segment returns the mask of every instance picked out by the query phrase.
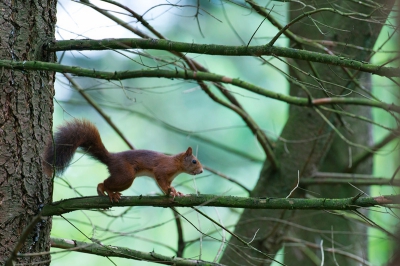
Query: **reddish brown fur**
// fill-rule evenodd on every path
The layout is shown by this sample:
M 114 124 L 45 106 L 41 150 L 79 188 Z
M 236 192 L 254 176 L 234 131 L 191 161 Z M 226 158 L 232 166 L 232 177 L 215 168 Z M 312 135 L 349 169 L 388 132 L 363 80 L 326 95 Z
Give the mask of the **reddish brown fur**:
M 194 175 L 202 173 L 203 169 L 201 163 L 192 153 L 192 149 L 189 147 L 186 152 L 171 156 L 156 152 L 147 150 L 132 150 L 116 153 L 109 153 L 105 148 L 102 142 L 97 128 L 89 121 L 76 119 L 59 128 L 54 138 L 55 149 L 50 141 L 45 149 L 44 158 L 44 167 L 45 173 L 51 176 L 54 168 L 58 172 L 63 172 L 68 166 L 77 148 L 80 147 L 93 158 L 107 165 L 110 175 L 103 183 L 98 184 L 97 191 L 99 195 L 108 195 L 111 201 L 119 201 L 121 194 L 120 192 L 129 188 L 136 177 L 146 175 L 154 178 L 161 189 L 165 194 L 172 194 L 174 197 L 184 195 L 176 190 L 170 184 L 176 176 L 183 172 Z

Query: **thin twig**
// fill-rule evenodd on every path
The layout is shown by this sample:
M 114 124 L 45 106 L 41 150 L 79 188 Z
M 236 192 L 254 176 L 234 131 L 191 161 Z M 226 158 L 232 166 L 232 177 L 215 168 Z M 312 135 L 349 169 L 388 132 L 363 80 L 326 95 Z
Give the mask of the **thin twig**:
M 355 261 L 362 264 L 362 265 L 373 266 L 372 264 L 363 258 L 362 258 L 351 253 L 336 249 L 334 251 L 336 253 L 354 260 Z M 320 249 L 320 245 L 314 243 L 308 242 L 304 240 L 286 236 L 284 236 L 283 239 L 284 241 L 289 242 L 298 243 L 306 246 L 312 248 L 316 249 Z M 324 251 L 329 252 L 333 252 L 333 250 L 332 248 L 324 248 Z
M 323 239 L 321 239 L 320 244 L 321 258 L 321 264 L 319 265 L 323 266 L 324 264 L 324 252 L 323 243 Z
M 296 186 L 294 187 L 286 198 L 289 198 L 294 191 L 299 187 L 300 179 L 300 174 L 298 169 L 298 178 Z

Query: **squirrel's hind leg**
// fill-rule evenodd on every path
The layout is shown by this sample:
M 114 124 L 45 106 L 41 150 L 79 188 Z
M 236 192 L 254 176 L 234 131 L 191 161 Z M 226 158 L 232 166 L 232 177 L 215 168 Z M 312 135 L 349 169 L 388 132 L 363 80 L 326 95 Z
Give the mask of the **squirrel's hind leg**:
M 121 194 L 120 192 L 125 190 L 129 188 L 132 184 L 134 180 L 135 176 L 135 170 L 133 166 L 126 160 L 120 159 L 113 162 L 109 166 L 110 176 L 101 183 L 98 186 L 97 190 L 99 195 L 105 195 L 105 191 L 109 197 L 111 202 L 118 202 L 121 198 Z
M 105 179 L 103 183 L 99 184 L 98 189 L 98 193 L 104 196 L 104 192 L 107 192 L 111 202 L 117 202 L 121 199 L 121 194 L 120 192 L 125 190 L 129 188 L 132 184 L 135 178 L 135 172 L 133 167 L 125 167 L 109 169 L 111 174 L 107 179 Z
M 119 192 L 113 192 L 109 190 L 108 190 L 104 187 L 104 183 L 99 183 L 97 187 L 97 191 L 99 196 L 107 196 L 106 193 L 107 193 L 109 198 L 111 202 L 118 202 L 120 199 L 122 194 Z

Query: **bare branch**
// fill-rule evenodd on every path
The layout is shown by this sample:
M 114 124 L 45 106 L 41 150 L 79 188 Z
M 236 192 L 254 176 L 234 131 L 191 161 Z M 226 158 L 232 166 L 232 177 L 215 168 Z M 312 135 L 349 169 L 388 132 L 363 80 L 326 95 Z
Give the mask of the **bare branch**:
M 175 42 L 167 40 L 141 39 L 105 39 L 103 40 L 79 40 L 59 41 L 52 43 L 48 43 L 47 51 L 51 52 L 69 50 L 96 50 L 119 49 L 152 49 L 181 52 L 192 53 L 215 55 L 232 56 L 256 56 L 271 55 L 308 61 L 340 66 L 365 72 L 387 77 L 399 77 L 400 74 L 397 68 L 389 67 L 384 67 L 377 65 L 340 56 L 336 56 L 309 51 L 290 48 L 278 47 L 265 45 L 259 46 L 229 46 L 212 44 L 208 45 L 191 43 Z
M 135 250 L 130 249 L 125 247 L 121 247 L 108 245 L 104 245 L 100 243 L 90 243 L 74 240 L 55 238 L 51 238 L 51 243 L 52 247 L 63 249 L 66 251 L 72 250 L 84 253 L 93 254 L 103 256 L 112 257 L 116 257 L 132 259 L 142 261 L 146 261 L 159 263 L 159 264 L 188 266 L 197 265 L 207 265 L 222 266 L 222 264 L 199 260 L 180 258 L 182 257 L 167 256 L 156 253 L 154 251 L 148 252 L 143 252 Z
M 367 197 L 335 199 L 319 198 L 310 199 L 294 198 L 251 198 L 228 196 L 202 195 L 189 195 L 181 197 L 176 197 L 172 202 L 172 198 L 163 196 L 128 196 L 121 197 L 120 203 L 111 203 L 107 197 L 85 197 L 68 199 L 56 202 L 50 205 L 44 206 L 42 214 L 44 216 L 58 215 L 78 210 L 101 209 L 113 207 L 132 206 L 178 207 L 192 207 L 205 204 L 205 206 L 238 208 L 259 209 L 280 209 L 293 210 L 297 209 L 308 210 L 355 210 L 359 208 L 371 207 L 390 204 L 400 204 L 400 195 L 388 195 L 376 197 Z

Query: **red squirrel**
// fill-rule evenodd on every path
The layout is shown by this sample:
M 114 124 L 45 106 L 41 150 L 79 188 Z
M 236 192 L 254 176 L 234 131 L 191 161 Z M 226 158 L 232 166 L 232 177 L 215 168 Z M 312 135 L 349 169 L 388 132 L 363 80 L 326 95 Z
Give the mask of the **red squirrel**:
M 175 190 L 170 184 L 176 176 L 181 173 L 187 173 L 193 175 L 201 174 L 203 170 L 201 163 L 192 153 L 192 148 L 190 147 L 184 152 L 170 156 L 150 150 L 129 150 L 121 152 L 113 153 L 108 152 L 101 139 L 98 129 L 90 121 L 75 119 L 59 127 L 54 136 L 54 140 L 50 140 L 46 145 L 43 158 L 43 165 L 45 173 L 49 176 L 53 176 L 53 169 L 58 173 L 62 173 L 68 166 L 78 146 L 86 153 L 96 160 L 100 161 L 107 166 L 110 176 L 97 186 L 97 191 L 99 196 L 106 196 L 105 191 L 111 202 L 118 202 L 122 195 L 120 192 L 129 188 L 132 184 L 135 178 L 139 176 L 148 176 L 154 178 L 161 189 L 165 194 L 174 196 L 183 196 L 183 194 Z

